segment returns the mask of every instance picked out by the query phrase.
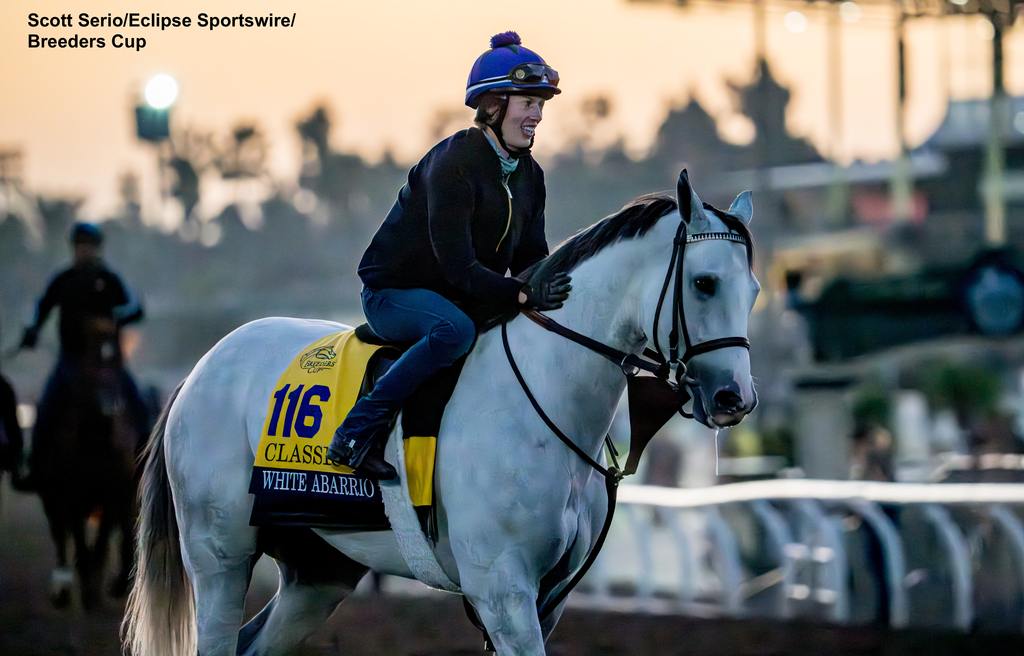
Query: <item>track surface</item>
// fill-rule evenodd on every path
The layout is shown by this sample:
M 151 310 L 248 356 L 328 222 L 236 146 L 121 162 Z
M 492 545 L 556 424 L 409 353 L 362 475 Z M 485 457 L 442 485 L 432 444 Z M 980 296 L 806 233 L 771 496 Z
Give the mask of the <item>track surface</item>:
M 899 633 L 873 629 L 770 623 L 759 621 L 712 620 L 573 610 L 565 615 L 549 645 L 550 656 L 804 656 L 827 655 L 931 656 L 1024 654 L 1023 637 L 985 637 L 924 633 Z M 119 656 L 117 633 L 123 603 L 109 599 L 102 610 L 86 615 L 75 601 L 69 610 L 53 610 L 47 597 L 49 575 L 54 559 L 38 497 L 12 493 L 5 480 L 0 487 L 0 656 Z M 301 652 L 301 656 L 382 656 L 459 656 L 482 653 L 480 637 L 464 617 L 460 600 L 449 595 L 383 596 L 364 594 L 347 601 Z M 258 609 L 273 592 L 272 578 L 264 567 L 250 594 L 250 613 Z M 358 627 L 357 633 L 345 627 Z

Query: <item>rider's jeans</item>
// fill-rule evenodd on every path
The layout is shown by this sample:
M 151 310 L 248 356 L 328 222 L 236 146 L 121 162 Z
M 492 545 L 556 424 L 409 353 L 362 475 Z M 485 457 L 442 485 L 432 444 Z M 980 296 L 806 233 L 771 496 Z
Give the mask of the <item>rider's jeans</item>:
M 432 374 L 453 363 L 470 349 L 475 339 L 475 325 L 467 315 L 450 301 L 435 292 L 423 289 L 371 289 L 365 286 L 360 297 L 367 321 L 375 333 L 388 341 L 415 342 L 378 381 L 371 393 L 361 398 L 345 418 L 339 430 L 348 438 L 360 442 L 385 426 L 404 401 Z

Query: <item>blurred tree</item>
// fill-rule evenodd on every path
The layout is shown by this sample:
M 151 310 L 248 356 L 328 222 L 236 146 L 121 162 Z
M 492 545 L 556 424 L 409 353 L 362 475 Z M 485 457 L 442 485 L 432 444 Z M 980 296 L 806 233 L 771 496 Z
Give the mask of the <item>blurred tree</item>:
M 193 213 L 200 200 L 200 182 L 202 174 L 213 164 L 216 154 L 211 134 L 201 133 L 188 129 L 173 133 L 171 140 L 172 154 L 167 164 L 175 176 L 169 193 L 182 205 L 184 219 L 188 221 L 193 217 Z
M 439 142 L 455 132 L 471 125 L 471 117 L 466 107 L 449 106 L 436 109 L 430 121 L 429 133 L 432 143 Z
M 747 84 L 729 83 L 739 105 L 739 109 L 754 123 L 755 133 L 754 141 L 746 151 L 744 159 L 746 168 L 753 168 L 758 165 L 769 166 L 821 161 L 822 157 L 810 142 L 805 139 L 792 136 L 786 126 L 786 115 L 791 95 L 790 91 L 775 79 L 766 60 L 758 61 L 756 74 L 753 80 Z
M 877 382 L 870 382 L 861 386 L 855 391 L 852 402 L 852 415 L 854 420 L 855 432 L 872 427 L 889 427 L 892 408 L 891 397 L 892 392 Z
M 303 174 L 316 174 L 323 168 L 318 165 L 326 159 L 329 153 L 329 146 L 330 120 L 327 110 L 324 106 L 317 106 L 307 118 L 299 121 L 296 126 L 302 140 L 303 154 Z M 314 163 L 317 167 L 315 171 L 307 171 L 306 166 Z
M 245 178 L 258 178 L 264 175 L 267 146 L 263 133 L 254 124 L 240 124 L 233 129 L 227 142 L 214 159 L 214 164 L 224 180 L 235 180 Z
M 308 117 L 295 124 L 303 143 L 303 163 L 299 179 L 299 186 L 315 193 L 319 202 L 327 204 L 328 233 L 338 238 L 333 243 L 334 247 L 342 250 L 342 256 L 355 257 L 354 250 L 361 250 L 370 230 L 374 228 L 384 215 L 392 202 L 401 183 L 403 171 L 387 151 L 378 166 L 372 166 L 357 155 L 333 150 L 329 144 L 332 124 L 329 112 L 324 106 L 317 106 Z
M 584 98 L 581 104 L 582 113 L 586 121 L 591 124 L 600 122 L 610 117 L 613 111 L 613 102 L 606 94 L 598 93 Z
M 649 159 L 649 165 L 655 167 L 673 179 L 682 168 L 699 169 L 698 175 L 710 177 L 713 173 L 736 169 L 743 149 L 725 141 L 719 135 L 715 119 L 696 99 L 691 98 L 685 106 L 670 110 L 658 130 Z
M 976 364 L 965 364 L 939 360 L 922 368 L 922 389 L 932 407 L 953 409 L 962 427 L 969 428 L 974 423 L 993 414 L 997 408 L 1001 393 L 1001 383 L 999 375 L 990 369 Z

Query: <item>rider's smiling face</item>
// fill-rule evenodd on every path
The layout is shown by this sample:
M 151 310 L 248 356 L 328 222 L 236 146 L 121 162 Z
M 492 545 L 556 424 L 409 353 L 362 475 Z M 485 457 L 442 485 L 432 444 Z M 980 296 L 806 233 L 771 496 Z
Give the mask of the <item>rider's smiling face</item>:
M 508 99 L 508 105 L 505 117 L 501 127 L 505 142 L 513 148 L 530 148 L 537 125 L 541 122 L 545 100 L 541 96 L 519 95 L 510 95 Z

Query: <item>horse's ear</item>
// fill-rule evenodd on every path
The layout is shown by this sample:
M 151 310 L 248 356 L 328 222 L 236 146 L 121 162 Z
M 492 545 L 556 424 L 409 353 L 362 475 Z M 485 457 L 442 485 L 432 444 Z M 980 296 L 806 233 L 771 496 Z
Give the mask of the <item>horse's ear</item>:
M 752 218 L 753 211 L 752 202 L 752 194 L 748 189 L 737 195 L 728 209 L 728 213 L 742 220 L 744 224 L 749 225 Z
M 677 202 L 681 218 L 689 225 L 694 215 L 695 210 L 700 209 L 702 205 L 700 200 L 697 196 L 689 182 L 687 169 L 683 169 L 680 174 L 677 183 Z

